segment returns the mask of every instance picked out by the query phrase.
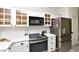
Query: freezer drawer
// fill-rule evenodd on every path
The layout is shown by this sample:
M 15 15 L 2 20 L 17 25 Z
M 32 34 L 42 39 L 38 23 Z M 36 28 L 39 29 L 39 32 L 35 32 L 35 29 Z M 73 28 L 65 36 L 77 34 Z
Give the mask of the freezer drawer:
M 61 52 L 65 52 L 70 50 L 71 48 L 71 40 L 65 40 L 67 41 L 62 41 L 61 44 L 61 48 L 59 48 L 60 53 Z

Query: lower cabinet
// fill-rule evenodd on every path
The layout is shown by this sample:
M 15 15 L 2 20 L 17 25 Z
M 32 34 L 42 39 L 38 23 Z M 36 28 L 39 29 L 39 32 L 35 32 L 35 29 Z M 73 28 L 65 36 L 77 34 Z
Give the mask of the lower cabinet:
M 56 50 L 56 36 L 52 37 L 49 37 L 48 40 L 48 52 L 51 52 Z
M 12 44 L 9 48 L 9 52 L 29 52 L 29 41 L 25 41 L 23 42 L 17 42 Z

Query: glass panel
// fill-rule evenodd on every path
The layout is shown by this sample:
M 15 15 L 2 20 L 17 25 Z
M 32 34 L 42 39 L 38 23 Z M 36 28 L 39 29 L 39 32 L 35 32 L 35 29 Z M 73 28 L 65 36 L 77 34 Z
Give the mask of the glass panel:
M 16 24 L 21 24 L 21 22 L 19 21 L 17 21 Z
M 50 25 L 50 22 L 47 23 Z
M 0 18 L 3 18 L 3 14 L 0 14 Z
M 16 16 L 16 19 L 21 19 L 21 16 Z
M 0 20 L 0 24 L 3 24 L 4 23 L 3 20 L 4 19 Z
M 0 22 L 0 24 L 3 24 L 3 22 Z
M 5 15 L 5 19 L 11 19 L 11 15 Z
M 22 20 L 22 22 L 28 22 L 26 20 Z
M 47 21 L 47 18 L 45 18 L 45 21 Z
M 24 13 L 21 13 L 21 14 L 26 16 L 28 14 Z
M 27 24 L 27 22 L 22 22 L 22 24 Z
M 50 21 L 50 18 L 48 18 L 48 21 Z
M 50 15 L 47 16 L 50 17 Z
M 2 8 L 0 8 L 0 13 L 3 13 L 4 11 L 4 9 Z
M 46 17 L 49 15 L 45 14 L 45 18 Z
M 16 16 L 16 24 L 21 24 L 21 16 Z
M 5 13 L 11 13 L 11 10 L 9 9 L 5 9 Z
M 5 24 L 11 24 L 10 19 L 6 19 L 5 22 Z
M 26 16 L 22 16 L 22 20 L 26 20 L 28 18 Z
M 4 23 L 6 24 L 12 24 L 8 21 L 6 22 Z
M 47 24 L 47 22 L 44 23 Z

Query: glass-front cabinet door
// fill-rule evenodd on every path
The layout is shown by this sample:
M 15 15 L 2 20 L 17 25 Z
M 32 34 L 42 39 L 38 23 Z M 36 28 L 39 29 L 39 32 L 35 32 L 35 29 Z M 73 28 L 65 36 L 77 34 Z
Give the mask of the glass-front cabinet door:
M 45 14 L 44 19 L 44 25 L 47 26 L 51 26 L 51 14 Z
M 28 19 L 27 15 L 27 11 L 25 10 L 13 8 L 0 8 L 0 27 L 7 26 L 16 26 L 14 25 L 19 26 L 27 26 L 28 24 L 27 17 Z
M 0 26 L 10 26 L 11 24 L 11 9 L 5 8 L 0 8 Z
M 22 10 L 16 10 L 16 26 L 27 26 L 27 12 Z

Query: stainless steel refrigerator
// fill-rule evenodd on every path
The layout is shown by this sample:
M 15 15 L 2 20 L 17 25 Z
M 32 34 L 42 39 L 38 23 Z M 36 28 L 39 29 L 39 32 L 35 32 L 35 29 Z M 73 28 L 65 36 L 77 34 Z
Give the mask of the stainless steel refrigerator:
M 72 28 L 71 23 L 72 23 L 70 18 L 58 17 L 60 18 L 52 19 L 52 26 L 50 28 L 50 32 L 57 35 L 56 40 L 56 50 L 61 52 L 65 52 L 70 50 L 71 49 L 72 39 L 71 41 L 72 35 L 71 37 L 72 32 Z

